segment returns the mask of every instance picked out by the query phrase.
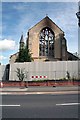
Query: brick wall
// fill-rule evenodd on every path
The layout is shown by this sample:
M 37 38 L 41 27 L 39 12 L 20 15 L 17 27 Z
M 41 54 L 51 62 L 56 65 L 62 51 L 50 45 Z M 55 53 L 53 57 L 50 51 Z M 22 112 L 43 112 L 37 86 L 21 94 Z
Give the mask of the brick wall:
M 3 82 L 3 86 L 6 87 L 10 86 L 8 87 L 12 86 L 17 87 L 22 86 L 26 86 L 24 85 L 28 86 L 26 85 L 31 86 L 67 86 L 80 85 L 80 80 L 78 81 L 58 81 L 54 82 L 56 81 L 52 81 L 38 82 L 28 82 L 28 85 L 26 81 L 26 83 L 24 82 Z M 0 83 L 0 88 L 1 86 L 1 81 Z

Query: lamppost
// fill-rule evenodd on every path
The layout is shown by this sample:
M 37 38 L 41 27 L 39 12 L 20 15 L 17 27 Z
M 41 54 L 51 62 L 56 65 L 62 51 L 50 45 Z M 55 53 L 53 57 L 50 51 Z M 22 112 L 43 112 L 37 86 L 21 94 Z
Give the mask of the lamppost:
M 79 6 L 79 12 L 76 13 L 76 15 L 78 19 L 78 27 L 79 25 L 78 32 L 78 56 L 79 58 L 80 51 L 79 45 L 80 43 L 80 34 L 79 36 L 80 32 L 80 0 L 78 4 Z M 78 77 L 79 79 L 80 68 L 79 59 L 78 57 Z
M 79 9 L 79 12 L 76 13 L 78 19 L 78 24 L 80 28 L 80 9 Z M 80 8 L 80 7 L 79 7 Z
M 76 14 L 76 15 L 78 19 L 78 24 L 80 28 L 80 1 L 78 2 L 79 8 L 79 10 Z

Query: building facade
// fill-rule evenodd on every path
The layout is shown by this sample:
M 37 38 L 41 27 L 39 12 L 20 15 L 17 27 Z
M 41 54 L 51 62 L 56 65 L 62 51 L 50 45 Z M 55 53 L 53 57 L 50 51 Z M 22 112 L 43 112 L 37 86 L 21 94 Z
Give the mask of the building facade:
M 64 32 L 47 16 L 38 23 L 30 29 L 29 30 L 27 34 L 26 46 L 27 44 L 29 51 L 30 49 L 30 53 L 32 53 L 32 57 L 34 61 L 57 61 L 55 60 L 63 61 L 68 60 L 69 57 L 72 60 L 76 60 L 77 58 L 76 56 L 72 57 L 74 56 L 68 52 L 67 49 L 67 41 L 66 41 Z M 11 55 L 10 59 L 10 63 L 14 63 L 15 62 L 18 55 L 18 53 L 17 53 L 13 55 Z M 24 41 L 23 36 L 22 34 L 20 41 L 20 48 L 24 46 Z

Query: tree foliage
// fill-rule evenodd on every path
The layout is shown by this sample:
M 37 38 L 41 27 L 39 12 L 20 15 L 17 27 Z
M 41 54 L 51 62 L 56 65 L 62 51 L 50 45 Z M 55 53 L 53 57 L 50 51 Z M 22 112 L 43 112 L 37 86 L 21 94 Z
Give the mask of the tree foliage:
M 70 77 L 70 74 L 67 70 L 66 75 L 66 77 L 69 81 Z
M 23 48 L 25 49 L 20 49 L 19 52 L 19 54 L 16 60 L 16 62 L 31 62 L 33 60 L 31 56 L 33 54 L 30 53 L 28 48 L 26 47 Z
M 24 79 L 25 77 L 26 79 L 27 75 L 25 75 L 24 70 L 19 68 L 17 68 L 17 71 L 16 71 L 18 79 L 20 80 L 18 81 L 23 81 Z

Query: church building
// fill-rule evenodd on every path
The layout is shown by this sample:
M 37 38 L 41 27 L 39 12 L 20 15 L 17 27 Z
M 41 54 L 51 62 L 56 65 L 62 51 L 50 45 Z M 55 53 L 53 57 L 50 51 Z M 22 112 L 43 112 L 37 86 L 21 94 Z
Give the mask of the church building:
M 75 56 L 71 53 L 67 51 L 67 41 L 66 41 L 64 32 L 47 16 L 39 22 L 34 26 L 28 30 L 26 44 L 27 45 L 29 50 L 32 55 L 33 60 L 36 61 L 55 61 L 59 60 L 60 61 L 73 60 L 77 60 L 77 57 Z M 14 63 L 15 62 L 17 58 L 19 53 L 18 52 L 10 56 L 10 63 Z M 24 48 L 24 39 L 22 34 L 20 41 L 20 50 L 23 46 Z

